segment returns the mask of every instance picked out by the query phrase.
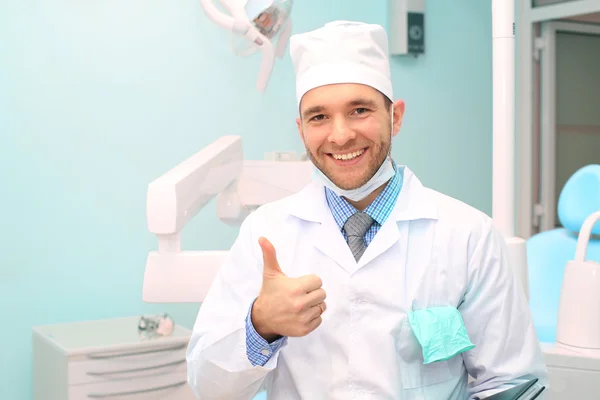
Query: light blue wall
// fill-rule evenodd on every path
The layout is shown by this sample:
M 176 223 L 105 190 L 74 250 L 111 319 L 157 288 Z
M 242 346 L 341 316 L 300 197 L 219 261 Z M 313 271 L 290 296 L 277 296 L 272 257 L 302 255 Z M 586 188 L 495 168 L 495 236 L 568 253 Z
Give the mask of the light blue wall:
M 142 280 L 146 255 L 156 244 L 154 237 L 147 233 L 144 207 L 146 184 L 221 135 L 242 134 L 248 158 L 262 158 L 263 152 L 277 150 L 303 150 L 295 128 L 294 72 L 288 55 L 276 65 L 268 92 L 262 96 L 254 90 L 259 58 L 241 59 L 230 54 L 228 36 L 208 21 L 196 0 L 165 1 L 109 0 L 98 2 L 51 0 L 43 2 L 4 0 L 0 6 L 0 300 L 2 316 L 0 362 L 0 398 L 14 400 L 31 399 L 31 329 L 32 325 L 133 315 L 163 311 L 171 312 L 177 322 L 191 327 L 198 305 L 150 305 L 141 303 Z M 408 103 L 402 135 L 394 142 L 393 153 L 399 162 L 409 164 L 425 183 L 486 211 L 491 211 L 491 26 L 489 1 L 427 1 L 426 28 L 427 55 L 420 58 L 399 58 L 392 60 L 395 91 Z M 295 32 L 313 29 L 333 19 L 350 19 L 387 25 L 387 1 L 327 0 L 297 0 L 294 8 Z M 185 233 L 184 246 L 189 249 L 227 249 L 235 238 L 235 229 L 220 224 L 214 214 L 214 204 L 204 210 Z

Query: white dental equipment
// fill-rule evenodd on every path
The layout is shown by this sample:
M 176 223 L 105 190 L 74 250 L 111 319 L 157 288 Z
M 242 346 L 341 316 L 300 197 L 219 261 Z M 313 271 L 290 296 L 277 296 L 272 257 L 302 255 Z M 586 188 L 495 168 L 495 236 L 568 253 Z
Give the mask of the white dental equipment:
M 552 342 L 542 342 L 541 345 L 548 371 L 549 387 L 543 399 L 550 400 L 575 399 L 588 399 L 597 398 L 600 391 L 600 265 L 593 261 L 586 259 L 586 251 L 590 238 L 592 227 L 599 217 L 598 213 L 591 212 L 579 230 L 572 232 L 578 235 L 575 257 L 566 263 L 562 280 L 556 325 L 556 340 Z M 522 27 L 520 31 L 527 51 L 543 42 L 543 36 L 534 38 L 532 34 L 533 24 L 540 24 L 543 32 L 548 21 L 595 15 L 600 9 L 600 5 L 597 0 L 520 2 Z M 499 152 L 505 151 L 511 155 L 504 154 L 505 162 L 497 164 L 494 159 L 494 174 L 502 172 L 495 167 L 512 169 L 504 171 L 511 179 L 513 175 L 514 157 L 514 146 L 508 142 L 513 139 L 512 135 L 503 142 L 494 140 L 494 156 Z M 503 207 L 513 215 L 513 183 L 507 180 L 494 191 L 494 201 L 501 199 L 502 190 L 506 190 L 504 200 L 506 204 L 498 203 L 498 207 Z M 510 98 L 507 104 L 506 115 L 511 115 L 515 107 L 513 84 L 494 94 L 494 118 L 496 118 L 496 95 L 500 101 L 504 95 Z M 514 66 L 512 62 L 514 52 L 505 50 L 505 58 L 511 60 L 511 65 L 503 63 L 501 67 L 506 72 L 501 75 L 512 74 Z M 525 65 L 524 74 L 531 74 L 531 61 L 518 61 Z M 549 57 L 557 57 L 547 44 L 542 50 Z M 541 265 L 541 271 L 536 270 L 539 276 L 543 276 L 552 266 Z M 524 96 L 528 97 L 531 83 L 526 83 Z M 496 49 L 494 49 L 494 68 L 500 67 L 496 62 Z M 501 4 L 506 7 L 514 5 L 512 0 Z M 503 144 L 507 147 L 504 151 L 496 146 Z M 513 120 L 510 120 L 510 132 L 512 133 Z M 507 219 L 507 223 L 512 223 L 514 219 Z M 524 121 L 528 119 L 526 109 Z M 494 44 L 498 40 L 494 34 Z M 494 8 L 494 21 L 497 14 Z M 501 2 L 496 0 L 499 7 Z M 529 164 L 522 167 L 529 168 Z
M 240 225 L 246 216 L 259 206 L 294 193 L 310 182 L 312 171 L 310 161 L 244 161 L 240 136 L 222 137 L 149 184 L 147 198 L 147 216 L 149 230 L 158 237 L 158 250 L 150 252 L 147 259 L 143 288 L 143 301 L 164 303 L 175 302 L 202 302 L 228 251 L 181 251 L 181 233 L 185 225 L 213 198 L 217 198 L 217 214 L 223 222 L 234 225 Z M 260 49 L 262 57 L 256 88 L 263 93 L 266 89 L 276 56 L 282 58 L 292 30 L 291 11 L 293 0 L 219 0 L 220 4 L 230 15 L 218 10 L 214 0 L 201 0 L 201 4 L 208 17 L 219 26 L 232 32 L 233 37 L 242 37 L 251 50 L 244 55 Z
M 586 259 L 587 247 L 594 226 L 600 218 L 600 211 L 592 214 L 586 219 L 579 233 L 576 251 L 574 260 L 568 262 L 564 274 L 559 305 L 556 341 L 567 348 L 578 350 L 584 349 L 594 352 L 596 356 L 600 356 L 600 263 Z
M 504 235 L 508 248 L 510 263 L 522 286 L 526 296 L 529 297 L 528 273 L 526 243 L 524 239 L 515 236 L 515 189 L 515 151 L 514 138 L 515 132 L 514 121 L 515 88 L 514 57 L 515 36 L 514 27 L 514 2 L 510 0 L 492 0 L 492 31 L 493 65 L 493 171 L 492 217 L 496 225 Z
M 310 161 L 298 158 L 290 161 L 244 161 L 241 138 L 237 136 L 226 136 L 217 140 L 149 184 L 147 195 L 147 217 L 149 231 L 158 237 L 158 250 L 150 252 L 147 259 L 143 287 L 143 302 L 168 303 L 201 302 L 229 251 L 181 251 L 181 233 L 187 223 L 191 221 L 203 207 L 216 197 L 218 217 L 224 222 L 233 225 L 240 225 L 248 214 L 265 203 L 276 200 L 297 192 L 312 180 L 312 165 Z
M 600 263 L 585 258 L 593 227 L 600 219 L 600 212 L 595 212 L 587 217 L 579 232 L 574 259 L 566 263 L 561 289 L 556 330 L 556 343 L 541 343 L 548 368 L 550 384 L 549 399 L 576 398 L 590 398 L 600 390 Z
M 209 18 L 224 29 L 231 31 L 232 35 L 241 37 L 245 39 L 251 50 L 259 50 L 263 53 L 257 83 L 257 89 L 261 92 L 265 92 L 275 61 L 275 56 L 282 58 L 291 34 L 292 26 L 292 21 L 290 16 L 293 0 L 219 0 L 219 2 L 231 15 L 221 12 L 214 3 L 217 0 L 201 0 L 201 4 Z M 245 53 L 250 55 L 253 51 Z M 276 45 L 274 39 L 278 39 Z
M 514 174 L 515 170 L 514 119 L 515 102 L 514 51 L 514 1 L 492 0 L 493 54 L 493 219 L 504 235 L 508 247 L 510 262 L 529 299 L 529 290 L 527 249 L 525 240 L 515 236 L 515 187 Z M 600 285 L 594 281 L 589 282 L 585 291 L 586 298 L 577 297 L 578 290 L 573 283 L 577 278 L 578 273 L 586 273 L 589 279 L 592 272 L 600 272 L 600 268 L 591 266 L 581 257 L 577 257 L 565 274 L 565 278 L 571 277 L 563 283 L 557 331 L 557 343 L 540 343 L 548 369 L 549 387 L 544 398 L 554 400 L 566 398 L 590 398 L 591 393 L 597 393 L 600 387 L 597 383 L 600 376 L 600 349 L 580 347 L 594 343 L 588 335 L 595 335 L 597 345 L 600 340 L 600 315 L 589 311 L 590 302 L 597 302 L 590 307 L 596 310 L 600 308 L 600 292 L 592 293 L 593 283 L 600 290 Z M 581 271 L 574 270 L 575 265 L 580 267 Z M 577 314 L 566 316 L 576 310 Z M 572 323 L 577 325 L 566 326 L 566 323 Z M 580 242 L 578 248 L 584 245 Z

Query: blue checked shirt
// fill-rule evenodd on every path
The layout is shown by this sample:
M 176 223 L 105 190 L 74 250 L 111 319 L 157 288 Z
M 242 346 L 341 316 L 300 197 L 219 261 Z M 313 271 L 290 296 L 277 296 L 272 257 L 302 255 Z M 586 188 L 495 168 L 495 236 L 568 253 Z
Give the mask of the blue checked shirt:
M 371 242 L 380 228 L 389 216 L 394 208 L 396 200 L 402 186 L 402 174 L 394 162 L 396 173 L 385 188 L 371 204 L 364 210 L 374 221 L 370 228 L 365 235 L 365 241 L 368 246 Z M 273 354 L 277 352 L 287 339 L 286 337 L 282 337 L 271 343 L 269 343 L 257 333 L 251 321 L 251 311 L 253 302 L 248 312 L 246 319 L 246 353 L 249 360 L 254 366 L 264 366 Z M 336 194 L 328 188 L 325 187 L 327 203 L 338 226 L 347 242 L 347 237 L 342 228 L 347 219 L 358 211 L 344 199 Z

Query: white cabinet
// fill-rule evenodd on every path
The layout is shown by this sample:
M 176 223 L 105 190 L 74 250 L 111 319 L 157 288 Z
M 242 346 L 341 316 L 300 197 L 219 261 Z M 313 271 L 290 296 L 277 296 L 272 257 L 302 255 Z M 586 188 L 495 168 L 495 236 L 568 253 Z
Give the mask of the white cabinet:
M 187 384 L 185 353 L 192 332 L 182 327 L 176 326 L 171 336 L 152 339 L 143 339 L 139 337 L 137 328 L 139 317 L 113 319 L 33 327 L 33 386 L 34 400 L 95 400 L 99 399 L 116 400 L 194 400 L 195 396 Z

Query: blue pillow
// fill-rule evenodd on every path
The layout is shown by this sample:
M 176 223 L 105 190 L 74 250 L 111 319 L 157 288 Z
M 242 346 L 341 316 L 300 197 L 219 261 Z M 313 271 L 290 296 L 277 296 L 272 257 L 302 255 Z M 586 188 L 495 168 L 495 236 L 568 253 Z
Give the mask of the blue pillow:
M 600 210 L 600 165 L 593 164 L 584 167 L 575 172 L 567 181 L 559 197 L 557 210 L 559 219 L 563 227 L 572 232 L 578 233 L 587 217 L 592 213 Z M 600 222 L 593 227 L 592 234 L 600 234 Z

